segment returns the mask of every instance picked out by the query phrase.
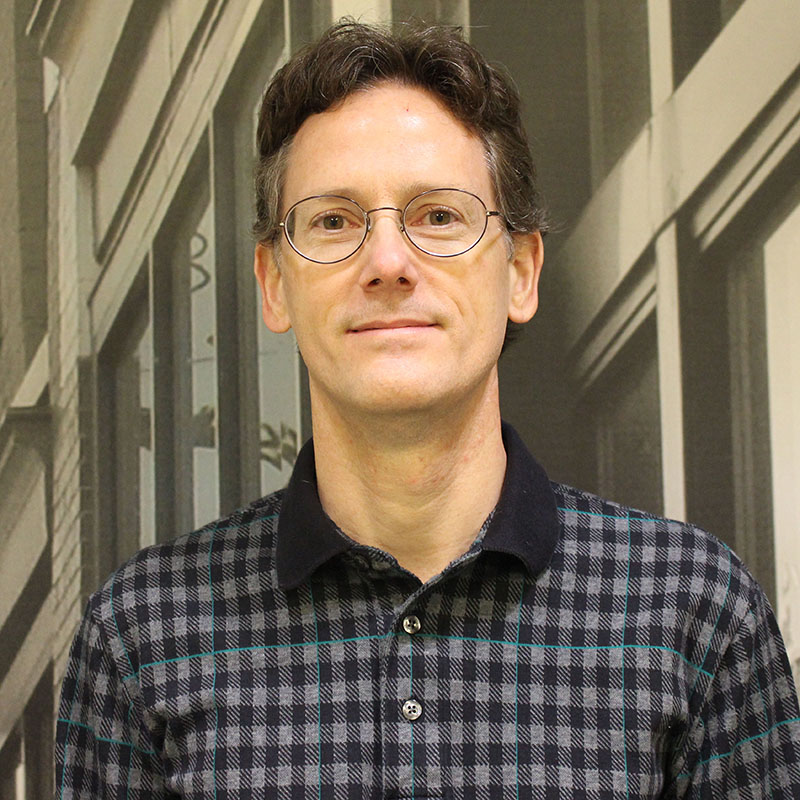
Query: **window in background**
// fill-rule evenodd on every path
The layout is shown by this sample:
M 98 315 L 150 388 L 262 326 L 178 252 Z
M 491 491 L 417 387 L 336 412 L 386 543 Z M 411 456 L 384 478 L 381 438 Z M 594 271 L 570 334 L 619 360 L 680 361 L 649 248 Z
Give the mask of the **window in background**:
M 679 277 L 680 293 L 680 322 L 682 347 L 686 516 L 689 521 L 712 532 L 732 548 L 737 549 L 733 471 L 732 362 L 729 333 L 729 312 L 725 294 L 728 281 L 726 257 L 717 254 L 701 262 L 702 256 L 694 251 L 695 242 L 684 242 L 681 249 Z
M 0 800 L 45 800 L 53 796 L 53 759 L 52 738 L 53 674 L 51 668 L 47 668 L 32 693 L 27 703 L 24 714 L 7 737 L 0 751 Z
M 208 164 L 208 139 L 204 137 L 156 237 L 153 249 L 153 281 L 154 285 L 153 334 L 156 360 L 154 374 L 155 387 L 156 503 L 159 538 L 168 538 L 201 526 L 220 515 L 217 362 L 217 287 L 215 261 L 214 218 L 209 189 Z
M 313 35 L 322 12 L 318 4 L 286 4 L 273 0 L 263 3 L 229 81 L 215 109 L 212 124 L 212 170 L 217 249 L 219 344 L 220 359 L 218 367 L 221 442 L 221 513 L 285 486 L 303 438 L 310 435 L 310 412 L 305 373 L 292 332 L 277 335 L 268 330 L 262 320 L 260 294 L 253 272 L 254 241 L 250 232 L 253 219 L 253 178 L 257 117 L 264 85 L 287 56 L 288 42 L 278 33 L 286 28 L 284 14 L 289 13 L 290 41 L 296 46 Z
M 101 370 L 105 362 L 110 380 L 107 388 L 111 395 L 111 435 L 114 503 L 113 518 L 109 523 L 114 533 L 108 568 L 114 569 L 139 549 L 155 542 L 155 461 L 153 443 L 153 340 L 146 286 L 134 291 L 127 307 L 123 311 L 101 356 Z
M 0 383 L 0 408 L 11 401 L 16 387 L 28 368 L 47 329 L 48 277 L 47 273 L 48 141 L 45 113 L 43 108 L 44 86 L 42 63 L 38 43 L 25 32 L 34 3 L 29 0 L 2 3 L 0 14 L 0 72 L 2 84 L 0 135 L 4 179 L 2 203 L 0 207 L 0 240 L 3 244 L 0 287 L 0 358 L 3 364 L 3 379 Z
M 775 535 L 773 525 L 773 501 L 768 356 L 767 346 L 765 244 L 778 222 L 765 219 L 765 209 L 779 209 L 787 203 L 778 188 L 784 179 L 780 174 L 764 186 L 705 251 L 696 253 L 697 242 L 686 239 L 681 265 L 681 335 L 683 354 L 687 517 L 712 532 L 736 550 L 775 605 Z
M 764 248 L 764 258 L 769 405 L 774 527 L 777 612 L 796 680 L 800 681 L 800 542 L 797 537 L 800 526 L 797 494 L 800 484 L 800 341 L 800 206 L 797 206 L 766 241 Z
M 594 441 L 594 449 L 582 470 L 582 485 L 609 499 L 656 514 L 662 513 L 663 503 L 657 347 L 655 318 L 651 315 L 628 340 L 584 397 L 578 411 L 579 424 L 587 442 Z
M 191 477 L 194 523 L 195 527 L 212 520 L 219 515 L 219 475 L 217 419 L 216 291 L 212 208 L 206 204 L 199 219 L 174 264 L 176 287 L 179 294 L 178 303 L 188 299 L 188 320 L 183 319 L 184 330 L 176 330 L 174 345 L 179 355 L 179 360 L 191 382 L 179 381 L 182 392 L 177 398 L 180 411 L 188 422 L 178 443 L 187 463 L 191 462 Z

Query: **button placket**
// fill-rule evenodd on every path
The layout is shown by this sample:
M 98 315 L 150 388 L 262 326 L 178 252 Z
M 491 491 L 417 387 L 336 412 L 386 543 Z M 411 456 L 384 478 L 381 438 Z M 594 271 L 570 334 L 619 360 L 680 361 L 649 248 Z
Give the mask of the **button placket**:
M 401 708 L 401 712 L 404 719 L 410 722 L 418 720 L 422 713 L 422 704 L 415 697 L 410 697 L 403 702 Z M 407 614 L 402 621 L 402 628 L 404 632 L 410 636 L 413 636 L 421 630 L 421 622 L 418 616 L 414 614 Z M 409 640 L 409 658 L 413 660 L 413 648 Z M 413 690 L 413 684 L 410 680 L 409 688 Z M 409 678 L 414 673 L 410 670 Z

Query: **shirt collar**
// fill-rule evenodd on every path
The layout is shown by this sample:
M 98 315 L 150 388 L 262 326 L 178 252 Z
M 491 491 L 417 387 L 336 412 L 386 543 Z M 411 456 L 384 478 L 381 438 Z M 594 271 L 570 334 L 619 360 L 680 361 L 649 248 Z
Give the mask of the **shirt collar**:
M 507 456 L 507 467 L 500 498 L 486 528 L 481 549 L 514 555 L 523 562 L 531 575 L 539 574 L 549 563 L 558 539 L 558 527 L 554 493 L 546 473 L 530 454 L 515 430 L 503 422 L 502 434 Z M 342 533 L 323 510 L 318 496 L 313 441 L 309 440 L 301 449 L 283 499 L 278 523 L 276 565 L 279 586 L 285 590 L 302 584 L 320 565 L 357 545 L 354 541 Z

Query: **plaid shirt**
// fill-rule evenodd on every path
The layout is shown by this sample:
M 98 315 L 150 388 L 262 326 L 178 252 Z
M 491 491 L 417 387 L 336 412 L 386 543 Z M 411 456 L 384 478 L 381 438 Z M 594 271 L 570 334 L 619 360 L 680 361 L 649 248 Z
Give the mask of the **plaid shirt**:
M 513 431 L 503 428 L 509 464 L 500 502 L 469 551 L 424 586 L 386 553 L 354 543 L 337 530 L 318 503 L 312 445 L 303 448 L 288 488 L 191 535 L 144 550 L 119 570 L 89 602 L 64 681 L 57 737 L 57 795 L 65 798 L 439 798 L 800 798 L 800 718 L 787 660 L 772 612 L 757 584 L 732 552 L 701 530 L 628 509 L 550 482 Z

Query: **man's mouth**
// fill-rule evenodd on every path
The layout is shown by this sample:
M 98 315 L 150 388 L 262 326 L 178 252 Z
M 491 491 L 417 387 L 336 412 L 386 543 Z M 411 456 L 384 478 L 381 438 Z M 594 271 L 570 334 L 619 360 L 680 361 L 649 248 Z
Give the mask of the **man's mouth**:
M 436 323 L 427 320 L 408 318 L 390 319 L 373 320 L 361 323 L 349 329 L 350 333 L 363 333 L 371 331 L 414 329 L 436 327 Z

